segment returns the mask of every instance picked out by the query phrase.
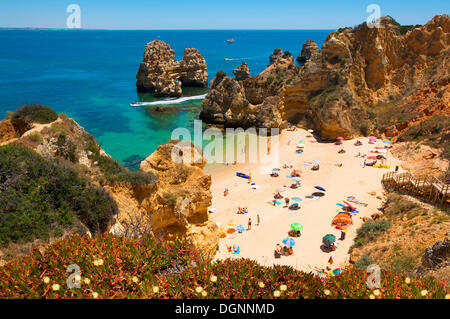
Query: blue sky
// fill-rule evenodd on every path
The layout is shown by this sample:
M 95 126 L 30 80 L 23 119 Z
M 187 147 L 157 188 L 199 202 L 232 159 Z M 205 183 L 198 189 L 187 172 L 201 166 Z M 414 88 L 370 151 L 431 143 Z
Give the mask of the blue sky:
M 366 11 L 368 4 L 378 4 L 381 9 L 381 15 L 390 15 L 403 24 L 423 24 L 437 14 L 450 13 L 450 0 L 395 0 L 385 1 L 375 0 L 365 1 L 331 0 L 195 0 L 70 0 L 0 0 L 0 27 L 36 27 L 65 28 L 68 15 L 65 10 L 69 4 L 78 4 L 81 8 L 81 22 L 83 28 L 108 29 L 334 29 L 346 26 L 354 26 L 366 20 L 369 15 Z

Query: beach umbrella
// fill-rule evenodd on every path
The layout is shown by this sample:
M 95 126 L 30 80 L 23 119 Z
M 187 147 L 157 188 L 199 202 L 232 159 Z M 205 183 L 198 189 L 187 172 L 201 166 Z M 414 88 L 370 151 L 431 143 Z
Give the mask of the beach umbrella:
M 377 140 L 378 139 L 374 136 L 370 136 L 369 138 L 370 139 L 368 140 L 373 142 Z
M 337 137 L 337 140 L 341 140 L 341 141 L 345 139 L 342 137 Z
M 314 160 L 313 163 L 314 164 L 320 165 L 320 161 L 316 160 Z
M 295 201 L 301 201 L 303 200 L 299 197 L 292 197 L 292 200 Z
M 292 177 L 293 180 L 297 182 L 300 182 L 300 178 L 298 177 Z
M 286 188 L 284 187 L 279 187 L 281 188 L 277 188 L 276 191 L 277 192 L 282 192 L 286 191 Z
M 298 231 L 302 229 L 303 229 L 303 227 L 300 223 L 296 222 L 295 222 L 290 225 L 291 229 Z
M 325 244 L 329 245 L 335 242 L 336 240 L 336 236 L 332 234 L 329 234 L 325 235 L 322 239 L 322 240 Z
M 227 231 L 228 234 L 232 234 L 236 232 L 237 231 L 233 228 L 229 228 Z
M 308 132 L 313 133 L 314 131 L 315 130 L 309 129 Z
M 272 172 L 273 171 L 280 171 L 280 169 L 278 168 L 273 168 Z
M 295 242 L 293 238 L 288 237 L 284 239 L 283 239 L 282 243 L 288 247 L 290 247 L 295 246 Z
M 245 229 L 242 225 L 238 225 L 236 228 L 236 230 L 241 232 L 245 231 Z
M 321 197 L 325 196 L 325 193 L 321 192 L 316 192 L 312 194 L 313 196 L 317 197 Z
M 325 191 L 324 192 L 326 191 L 323 187 L 319 186 L 314 186 L 315 188 L 321 191 Z

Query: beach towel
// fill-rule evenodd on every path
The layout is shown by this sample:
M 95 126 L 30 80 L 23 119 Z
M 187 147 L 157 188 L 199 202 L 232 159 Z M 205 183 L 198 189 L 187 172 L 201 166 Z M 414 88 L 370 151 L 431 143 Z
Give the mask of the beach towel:
M 244 178 L 249 179 L 249 175 L 244 174 L 239 172 L 238 172 L 235 174 L 239 177 L 240 177 Z

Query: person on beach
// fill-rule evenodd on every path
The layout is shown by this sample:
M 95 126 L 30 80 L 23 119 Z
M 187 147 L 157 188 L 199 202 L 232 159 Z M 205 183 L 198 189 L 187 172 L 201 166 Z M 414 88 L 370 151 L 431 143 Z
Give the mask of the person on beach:
M 249 218 L 248 223 L 248 229 L 246 230 L 251 230 L 251 225 L 252 223 L 251 218 Z
M 289 206 L 290 199 L 287 197 L 285 197 L 286 208 L 287 207 Z
M 260 217 L 258 213 L 257 218 L 257 226 L 261 225 L 260 224 Z
M 347 231 L 345 227 L 344 226 L 341 230 L 341 235 L 340 239 L 342 242 L 345 238 L 346 232 Z
M 229 193 L 229 191 L 226 187 L 224 191 L 224 196 L 227 196 Z

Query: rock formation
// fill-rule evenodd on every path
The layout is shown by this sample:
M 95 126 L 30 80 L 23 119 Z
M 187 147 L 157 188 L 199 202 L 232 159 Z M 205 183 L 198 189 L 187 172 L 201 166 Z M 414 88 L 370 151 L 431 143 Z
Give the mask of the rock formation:
M 142 186 L 133 186 L 125 184 L 114 184 L 106 187 L 118 204 L 120 212 L 116 224 L 113 228 L 113 232 L 120 233 L 129 226 L 135 226 L 136 220 L 145 221 L 144 225 L 137 225 L 141 227 L 150 226 L 151 232 L 157 236 L 164 235 L 167 240 L 178 238 L 186 238 L 192 241 L 197 248 L 207 255 L 213 256 L 218 246 L 218 229 L 216 224 L 209 220 L 207 209 L 211 204 L 212 195 L 210 190 L 211 182 L 211 177 L 203 172 L 202 168 L 206 163 L 203 158 L 199 164 L 175 163 L 171 157 L 172 150 L 179 141 L 173 141 L 160 145 L 156 151 L 142 162 L 140 169 L 144 172 L 150 172 L 159 176 L 159 180 L 154 185 Z M 185 157 L 199 151 L 189 143 L 183 145 L 180 149 Z
M 207 122 L 226 126 L 227 127 L 241 127 L 246 128 L 254 126 L 260 128 L 286 127 L 287 123 L 282 118 L 282 101 L 279 95 L 287 81 L 292 78 L 298 68 L 294 63 L 294 57 L 285 54 L 280 50 L 275 50 L 274 54 L 279 57 L 271 59 L 272 63 L 260 74 L 253 77 L 243 78 L 241 73 L 247 73 L 248 66 L 243 63 L 239 68 L 235 70 L 236 79 L 227 76 L 225 72 L 219 71 L 211 82 L 208 94 L 202 103 L 203 108 L 201 113 L 200 118 Z
M 147 44 L 145 49 L 143 62 L 141 64 L 137 76 L 137 90 L 140 92 L 154 92 L 155 96 L 159 96 L 178 97 L 182 95 L 182 86 L 207 87 L 207 80 L 208 76 L 206 70 L 207 68 L 205 60 L 202 55 L 197 49 L 188 47 L 184 51 L 184 58 L 180 61 L 174 61 L 175 53 L 172 49 L 169 44 L 159 40 L 154 40 Z
M 447 276 L 450 271 L 450 232 L 448 232 L 445 239 L 441 241 L 436 242 L 433 246 L 428 247 L 422 257 L 421 265 L 418 267 L 417 272 L 418 275 L 423 276 L 427 275 L 431 272 L 433 272 L 446 270 Z
M 250 72 L 248 66 L 246 62 L 242 62 L 242 63 L 239 67 L 232 71 L 238 81 L 242 81 L 247 79 L 250 78 Z
M 297 61 L 300 63 L 304 63 L 311 58 L 311 56 L 315 55 L 319 53 L 319 49 L 317 44 L 312 40 L 307 40 L 303 45 L 302 50 L 300 54 L 297 58 Z
M 436 83 L 435 89 L 429 89 L 427 94 L 437 93 L 441 96 L 448 93 L 448 71 L 436 71 L 445 68 L 449 54 L 449 42 L 450 20 L 447 14 L 435 17 L 423 27 L 417 27 L 403 35 L 397 23 L 390 17 L 381 18 L 380 28 L 370 28 L 364 23 L 358 27 L 341 29 L 330 33 L 325 41 L 319 54 L 312 56 L 283 94 L 286 118 L 293 122 L 301 122 L 316 129 L 323 137 L 333 139 L 338 136 L 349 138 L 362 134 L 366 134 L 372 122 L 367 106 L 372 105 L 376 111 L 376 106 L 391 103 L 398 98 L 408 104 L 408 96 L 414 95 L 419 87 L 424 86 L 422 91 L 426 91 L 430 83 Z M 445 112 L 450 107 L 433 103 L 434 112 Z M 435 81 L 431 81 L 434 72 L 442 72 L 447 74 L 438 75 Z M 425 113 L 419 110 L 420 116 Z
M 15 138 L 22 136 L 23 134 L 32 128 L 32 124 L 25 121 L 21 119 L 16 119 L 12 118 L 14 119 L 7 119 L 0 121 L 0 143 L 3 143 Z
M 338 136 L 350 138 L 360 135 L 367 135 L 371 131 L 379 129 L 383 134 L 385 129 L 375 121 L 376 112 L 387 105 L 393 104 L 408 115 L 407 120 L 399 118 L 395 127 L 390 127 L 388 131 L 393 136 L 402 132 L 411 124 L 420 122 L 435 114 L 450 112 L 449 93 L 450 19 L 448 15 L 437 15 L 424 26 L 404 29 L 390 17 L 381 17 L 380 28 L 370 28 L 364 23 L 354 28 L 340 29 L 329 34 L 319 53 L 314 53 L 311 44 L 305 47 L 305 57 L 308 46 L 311 56 L 302 67 L 290 65 L 290 57 L 277 48 L 270 58 L 271 65 L 259 75 L 250 78 L 239 83 L 222 76 L 217 77 L 213 80 L 210 91 L 203 104 L 202 118 L 207 121 L 227 125 L 231 118 L 231 125 L 256 125 L 260 123 L 251 115 L 269 97 L 279 96 L 275 107 L 280 116 L 271 121 L 270 125 L 278 125 L 282 123 L 300 124 L 313 129 L 325 139 L 334 139 Z

